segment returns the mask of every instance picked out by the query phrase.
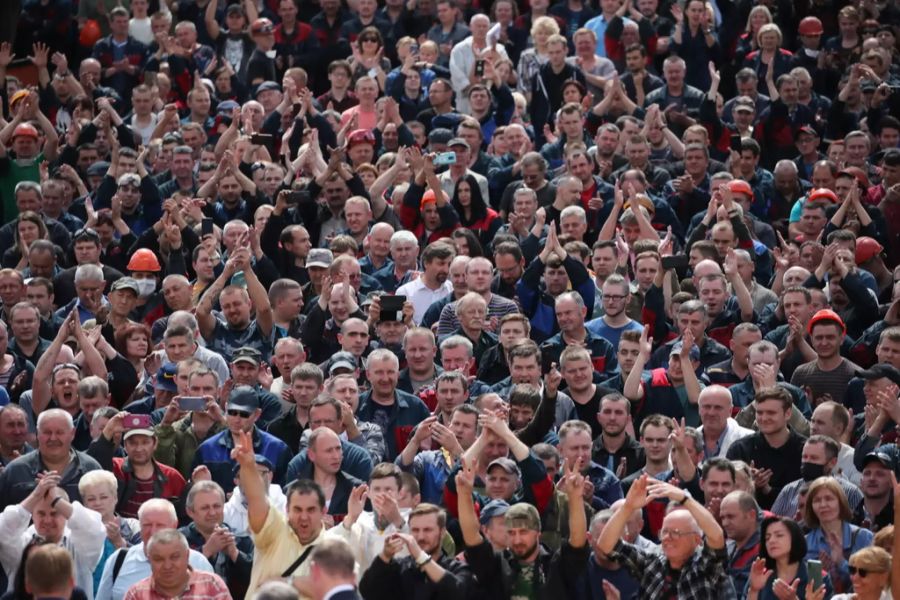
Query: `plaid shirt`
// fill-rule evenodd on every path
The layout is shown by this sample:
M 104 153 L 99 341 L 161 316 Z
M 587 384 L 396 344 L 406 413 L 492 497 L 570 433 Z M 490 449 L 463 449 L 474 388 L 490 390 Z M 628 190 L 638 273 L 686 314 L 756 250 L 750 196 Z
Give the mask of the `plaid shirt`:
M 725 549 L 713 549 L 705 544 L 681 570 L 677 581 L 673 582 L 677 597 L 695 600 L 720 600 L 723 580 L 727 576 L 726 571 L 727 555 Z M 619 562 L 640 582 L 641 598 L 652 599 L 672 596 L 671 590 L 667 596 L 662 595 L 664 591 L 670 571 L 667 559 L 662 553 L 651 553 L 644 551 L 633 545 L 619 540 L 614 548 L 610 558 Z
M 231 595 L 223 580 L 217 574 L 199 571 L 192 571 L 187 586 L 177 597 L 180 600 L 231 600 Z M 124 600 L 168 600 L 169 597 L 158 592 L 151 576 L 140 581 L 131 587 L 125 595 Z

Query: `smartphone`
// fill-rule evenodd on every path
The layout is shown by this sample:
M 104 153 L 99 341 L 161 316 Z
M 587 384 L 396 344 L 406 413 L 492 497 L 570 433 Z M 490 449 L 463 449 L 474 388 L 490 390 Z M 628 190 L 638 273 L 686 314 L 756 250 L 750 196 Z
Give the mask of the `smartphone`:
M 178 406 L 183 411 L 203 411 L 206 407 L 206 402 L 203 397 L 195 396 L 180 396 L 178 399 Z
M 414 43 L 410 45 L 409 50 L 410 54 L 415 55 L 417 55 L 419 51 L 419 47 L 418 43 Z
M 668 270 L 686 268 L 689 263 L 689 257 L 686 255 L 676 255 L 674 256 L 670 256 L 662 257 L 661 262 L 662 269 Z
M 552 355 L 548 352 L 544 351 L 541 355 L 541 367 L 542 375 L 547 375 L 552 369 L 553 365 L 556 361 Z
M 307 202 L 310 197 L 309 190 L 298 190 L 296 191 L 291 191 L 288 196 L 288 204 L 294 205 Z
M 456 164 L 456 154 L 453 152 L 443 152 L 437 154 L 433 161 L 434 166 L 447 166 Z
M 740 153 L 741 151 L 742 138 L 741 138 L 740 134 L 732 134 L 730 137 L 730 150 Z
M 379 321 L 388 322 L 402 321 L 402 312 L 403 306 L 407 299 L 406 295 L 388 295 L 387 294 L 379 296 L 380 304 L 380 310 Z
M 201 229 L 201 236 L 213 235 L 214 231 L 214 223 L 213 219 L 205 216 L 202 220 Z
M 475 66 L 474 73 L 476 77 L 483 77 L 484 71 L 485 61 L 481 59 L 476 60 Z
M 250 140 L 252 145 L 268 145 L 272 143 L 274 138 L 271 134 L 252 134 Z
M 143 429 L 149 429 L 152 427 L 150 415 L 129 415 L 124 418 L 124 430 Z
M 246 277 L 243 271 L 238 271 L 233 275 L 231 279 L 230 284 L 245 288 L 247 287 Z
M 816 590 L 823 585 L 823 576 L 822 563 L 818 560 L 807 560 L 807 571 L 808 579 L 812 584 L 813 590 Z

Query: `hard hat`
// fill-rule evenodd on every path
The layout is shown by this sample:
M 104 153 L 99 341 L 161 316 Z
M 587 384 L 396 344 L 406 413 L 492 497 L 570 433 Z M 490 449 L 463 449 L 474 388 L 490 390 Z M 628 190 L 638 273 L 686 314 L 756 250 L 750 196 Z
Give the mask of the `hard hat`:
M 132 256 L 127 265 L 127 270 L 133 272 L 157 272 L 161 271 L 161 266 L 154 252 L 149 249 L 143 248 L 137 250 Z

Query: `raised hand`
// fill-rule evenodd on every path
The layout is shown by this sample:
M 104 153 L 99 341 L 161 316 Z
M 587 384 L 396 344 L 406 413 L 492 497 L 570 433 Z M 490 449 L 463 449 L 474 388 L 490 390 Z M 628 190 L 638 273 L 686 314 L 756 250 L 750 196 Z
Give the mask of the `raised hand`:
M 240 464 L 242 468 L 246 468 L 255 467 L 255 453 L 254 453 L 252 437 L 249 432 L 241 432 L 236 438 L 234 448 L 231 453 L 231 458 Z
M 27 58 L 34 64 L 34 66 L 39 69 L 45 69 L 48 64 L 49 49 L 47 45 L 40 42 L 33 43 L 32 50 L 33 54 Z
M 766 585 L 771 574 L 770 570 L 766 568 L 765 559 L 760 557 L 753 561 L 750 572 L 750 589 L 757 592 L 762 590 Z
M 473 458 L 468 461 L 465 457 L 461 457 L 461 467 L 455 476 L 455 480 L 458 495 L 467 494 L 471 494 L 474 488 L 476 478 L 477 474 L 478 462 L 477 458 Z
M 641 335 L 640 342 L 640 352 L 642 357 L 644 358 L 645 362 L 649 360 L 651 356 L 652 352 L 653 344 L 653 338 L 649 336 L 648 328 L 644 328 Z
M 356 521 L 363 511 L 366 499 L 367 499 L 369 490 L 367 484 L 362 484 L 353 488 L 348 501 L 348 511 L 347 518 L 351 524 Z

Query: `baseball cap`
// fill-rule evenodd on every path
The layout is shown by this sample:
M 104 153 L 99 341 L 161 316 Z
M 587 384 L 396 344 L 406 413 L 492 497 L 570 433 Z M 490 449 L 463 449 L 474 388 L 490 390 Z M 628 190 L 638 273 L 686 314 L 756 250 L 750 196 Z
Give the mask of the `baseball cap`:
M 255 464 L 258 466 L 262 466 L 267 468 L 274 473 L 275 470 L 273 464 L 270 460 L 263 455 L 259 454 L 254 454 Z M 240 464 L 236 463 L 233 468 L 233 475 L 237 476 L 240 470 Z
M 876 461 L 886 468 L 894 470 L 894 462 L 890 456 L 882 452 L 871 452 L 866 454 L 862 462 L 862 466 L 863 468 L 872 462 Z
M 131 429 L 126 429 L 123 436 L 123 440 L 126 440 L 135 435 L 144 435 L 150 437 L 155 437 L 155 433 L 154 430 L 146 428 L 135 428 Z M 143 415 L 129 415 L 123 418 L 123 423 L 125 427 L 132 426 L 140 424 L 140 417 Z
M 330 267 L 333 261 L 333 255 L 330 250 L 317 248 L 309 251 L 306 263 L 307 268 L 311 267 L 328 268 Z
M 141 293 L 140 292 L 138 284 L 136 280 L 130 277 L 122 277 L 113 282 L 110 289 L 110 292 L 113 292 L 124 289 L 129 289 L 133 291 L 137 294 Z
M 229 116 L 233 113 L 234 109 L 240 108 L 240 104 L 233 100 L 226 100 L 219 103 L 216 108 L 216 113 L 223 114 Z
M 453 138 L 453 134 L 451 130 L 446 128 L 438 127 L 431 131 L 428 136 L 428 141 L 430 145 L 437 144 L 441 144 L 446 145 Z
M 855 262 L 859 265 L 879 255 L 884 249 L 884 248 L 879 242 L 872 238 L 867 236 L 862 236 L 857 239 L 856 243 Z
M 513 505 L 506 511 L 505 516 L 507 527 L 514 528 L 523 528 L 537 531 L 541 531 L 541 527 L 540 516 L 535 506 L 524 502 L 520 502 Z
M 333 355 L 331 358 L 327 369 L 329 376 L 334 375 L 336 370 L 341 369 L 346 369 L 350 371 L 355 371 L 358 367 L 358 362 L 355 356 L 349 352 L 342 351 Z
M 256 91 L 255 96 L 257 96 L 261 93 L 267 91 L 281 91 L 279 84 L 273 81 L 264 81 L 257 87 Z
M 500 457 L 490 462 L 485 472 L 490 472 L 495 467 L 499 467 L 508 473 L 517 476 L 515 477 L 521 478 L 521 473 L 517 464 L 512 460 L 506 457 Z
M 893 383 L 900 385 L 900 370 L 889 364 L 883 363 L 879 363 L 872 366 L 868 369 L 856 371 L 856 376 L 866 380 L 872 380 L 884 378 L 888 379 Z
M 745 96 L 740 96 L 735 99 L 733 107 L 734 112 L 740 111 L 755 112 L 755 103 L 751 97 Z
M 93 163 L 87 168 L 86 173 L 89 176 L 101 176 L 105 175 L 111 166 L 109 162 L 105 161 L 98 161 Z
M 795 140 L 802 135 L 809 135 L 814 137 L 818 139 L 820 136 L 816 129 L 809 125 L 804 125 L 799 127 L 795 133 L 794 138 Z
M 243 410 L 248 412 L 252 412 L 259 408 L 259 397 L 256 391 L 252 387 L 245 385 L 240 385 L 235 387 L 230 393 L 226 405 L 226 410 Z
M 689 358 L 693 361 L 700 361 L 700 352 L 699 347 L 695 344 L 693 344 L 689 352 Z M 678 341 L 673 345 L 669 356 L 681 353 L 683 346 L 683 341 Z
M 22 123 L 15 127 L 12 137 L 13 138 L 20 136 L 24 136 L 31 137 L 38 139 L 38 132 L 36 128 L 32 125 L 28 123 Z
M 472 149 L 471 148 L 468 142 L 462 138 L 457 137 L 452 139 L 448 142 L 447 146 L 452 148 L 454 146 L 463 146 L 468 150 Z
M 437 115 L 432 118 L 432 128 L 445 128 L 449 130 L 454 131 L 462 120 L 464 119 L 464 115 L 456 112 L 451 112 L 440 115 Z
M 252 34 L 270 34 L 274 32 L 274 26 L 271 20 L 267 18 L 263 17 L 261 18 L 257 18 L 252 24 L 250 29 Z
M 800 35 L 812 36 L 821 35 L 824 31 L 821 20 L 813 16 L 809 16 L 802 19 L 799 24 L 798 31 Z
M 161 366 L 157 372 L 155 387 L 162 390 L 172 392 L 177 392 L 177 388 L 175 380 L 177 373 L 177 367 L 176 363 L 168 362 Z
M 829 309 L 821 309 L 812 316 L 808 323 L 807 332 L 811 334 L 814 325 L 821 321 L 832 321 L 838 323 L 843 330 L 844 334 L 846 334 L 846 325 L 838 314 Z
M 361 144 L 366 144 L 375 145 L 375 137 L 372 131 L 368 129 L 355 129 L 348 137 L 348 148 L 352 148 L 354 145 Z
M 231 363 L 245 362 L 253 364 L 255 366 L 259 366 L 261 359 L 261 353 L 254 348 L 245 346 L 237 349 L 233 354 Z
M 506 515 L 510 507 L 510 505 L 504 500 L 498 499 L 488 502 L 481 510 L 479 516 L 479 520 L 482 525 L 485 525 L 494 517 Z

